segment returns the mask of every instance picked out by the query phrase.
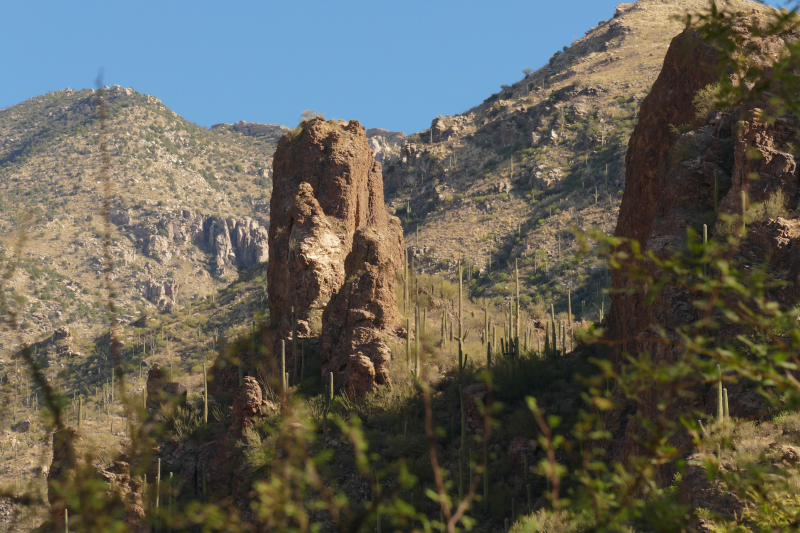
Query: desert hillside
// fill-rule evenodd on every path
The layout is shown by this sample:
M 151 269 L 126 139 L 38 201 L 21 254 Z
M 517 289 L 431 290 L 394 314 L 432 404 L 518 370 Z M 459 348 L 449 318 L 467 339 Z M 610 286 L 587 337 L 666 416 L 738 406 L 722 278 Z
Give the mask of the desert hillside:
M 133 89 L 116 86 L 104 90 L 108 109 L 107 142 L 110 154 L 111 212 L 114 229 L 112 252 L 115 262 L 119 306 L 124 319 L 132 319 L 144 312 L 158 312 L 168 306 L 183 306 L 194 299 L 211 294 L 235 278 L 235 266 L 254 263 L 254 249 L 267 243 L 255 226 L 265 227 L 268 217 L 271 159 L 275 145 L 286 127 L 241 123 L 204 129 L 176 115 L 153 96 L 139 94 Z M 92 334 L 103 320 L 100 289 L 103 187 L 101 183 L 99 114 L 95 90 L 63 90 L 36 97 L 0 111 L 0 229 L 4 234 L 3 257 L 9 259 L 22 230 L 25 243 L 21 267 L 8 285 L 19 305 L 25 339 L 34 340 L 63 325 L 83 334 Z M 235 229 L 235 225 L 251 235 L 253 242 L 238 243 Z M 12 348 L 5 337 L 1 338 L 4 349 Z M 217 235 L 227 233 L 219 243 Z

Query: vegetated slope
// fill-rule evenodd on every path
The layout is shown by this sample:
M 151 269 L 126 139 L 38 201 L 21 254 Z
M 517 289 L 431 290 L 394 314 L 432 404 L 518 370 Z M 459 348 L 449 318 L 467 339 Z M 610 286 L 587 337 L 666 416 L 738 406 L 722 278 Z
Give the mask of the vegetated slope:
M 113 252 L 119 307 L 123 317 L 131 318 L 152 307 L 145 297 L 151 277 L 155 282 L 150 299 L 156 303 L 164 281 L 176 282 L 178 308 L 199 295 L 208 294 L 232 278 L 230 271 L 219 280 L 212 275 L 224 273 L 216 268 L 214 234 L 203 243 L 202 226 L 209 217 L 236 219 L 249 216 L 265 226 L 268 219 L 269 175 L 274 145 L 286 127 L 252 124 L 218 125 L 209 131 L 176 115 L 154 97 L 116 86 L 104 91 L 108 105 L 107 138 L 112 186 Z M 3 260 L 9 259 L 26 211 L 31 212 L 21 267 L 8 286 L 20 307 L 24 336 L 28 340 L 62 324 L 79 331 L 102 325 L 102 233 L 103 229 L 99 113 L 94 90 L 63 90 L 36 97 L 0 111 L 0 230 L 4 233 Z M 0 338 L 1 347 L 12 348 L 5 338 Z M 236 263 L 230 256 L 222 258 L 229 263 Z
M 525 283 L 523 302 L 554 302 L 558 310 L 567 311 L 567 289 L 572 289 L 573 313 L 596 318 L 601 305 L 601 288 L 608 285 L 608 271 L 593 253 L 579 260 L 572 228 L 586 230 L 596 227 L 609 235 L 613 230 L 625 181 L 625 155 L 641 102 L 658 75 L 670 40 L 684 28 L 680 16 L 708 6 L 705 0 L 674 2 L 642 0 L 634 4 L 619 4 L 613 18 L 601 22 L 570 46 L 556 52 L 546 65 L 462 114 L 435 118 L 430 129 L 409 136 L 403 146 L 400 159 L 385 168 L 387 199 L 404 222 L 407 242 L 426 271 L 453 270 L 456 259 L 463 258 L 477 267 L 471 294 L 501 303 L 509 297 L 514 285 L 507 282 L 518 258 Z M 731 9 L 773 9 L 752 2 L 735 0 L 724 4 Z M 533 305 L 534 314 L 546 307 Z

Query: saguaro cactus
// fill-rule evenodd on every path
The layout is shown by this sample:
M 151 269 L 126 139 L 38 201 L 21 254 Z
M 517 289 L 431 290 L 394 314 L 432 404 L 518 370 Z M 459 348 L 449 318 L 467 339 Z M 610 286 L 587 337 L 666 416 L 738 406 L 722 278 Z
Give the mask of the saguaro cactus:
M 156 484 L 155 499 L 156 519 L 157 531 L 160 531 L 160 516 L 159 514 L 160 496 L 161 466 L 161 460 L 159 457 L 157 460 L 157 471 Z
M 484 345 L 488 342 L 489 330 L 488 309 L 488 305 L 484 305 L 484 333 L 482 341 Z
M 520 335 L 520 301 L 519 282 L 519 278 L 518 259 L 515 259 L 515 267 L 516 289 L 516 337 L 518 338 Z
M 724 388 L 723 391 L 724 404 L 723 415 L 725 421 L 728 422 L 730 419 L 729 408 L 728 397 L 728 393 L 727 388 Z
M 375 465 L 373 465 L 373 476 L 375 480 L 375 489 L 373 493 L 373 503 L 376 507 L 376 529 L 377 533 L 381 533 L 381 515 L 379 509 L 380 483 Z
M 408 255 L 408 250 L 404 248 L 404 273 L 403 277 L 404 285 L 404 313 L 407 314 L 409 307 L 409 287 L 410 277 Z
M 298 368 L 297 345 L 297 323 L 296 316 L 293 306 L 291 309 L 292 333 L 292 347 L 293 369 L 293 381 L 297 384 L 298 374 Z
M 466 414 L 463 395 L 463 387 L 459 385 L 459 391 L 461 411 L 461 435 L 459 461 L 459 500 L 461 500 L 465 494 L 465 487 L 464 466 L 466 455 L 467 446 L 466 425 Z
M 550 345 L 549 331 L 549 327 L 545 326 L 545 344 L 544 348 L 545 352 L 545 356 L 550 356 L 551 352 Z
M 708 233 L 707 226 L 705 223 L 703 226 L 703 236 L 704 254 L 705 256 L 708 237 Z M 703 273 L 706 277 L 708 274 L 708 264 L 704 263 L 703 266 Z
M 489 473 L 488 454 L 488 450 L 484 448 L 483 466 L 484 464 L 483 475 L 483 510 L 484 514 L 488 514 L 488 505 L 489 483 Z
M 288 384 L 286 378 L 285 346 L 285 340 L 281 340 L 281 372 L 282 390 L 283 394 L 287 394 L 288 390 Z
M 440 345 L 443 349 L 446 345 L 446 334 L 447 330 L 446 315 L 444 310 L 442 311 L 441 332 L 441 338 Z
M 208 419 L 208 386 L 206 365 L 204 362 L 203 367 L 203 401 L 204 405 L 203 416 L 203 420 L 207 425 Z
M 411 352 L 410 345 L 411 334 L 410 325 L 410 320 L 408 317 L 406 320 L 406 359 L 407 367 L 410 363 L 410 350 Z
M 329 384 L 327 388 L 327 393 L 325 397 L 323 417 L 323 446 L 326 446 L 327 429 L 327 425 L 328 417 L 333 401 L 334 397 L 334 383 L 333 372 L 329 372 Z
M 304 380 L 306 367 L 305 362 L 304 341 L 301 339 L 300 343 L 301 351 L 300 381 L 302 382 Z
M 571 302 L 571 292 L 568 288 L 568 310 L 569 332 L 571 338 L 573 331 L 573 320 Z
M 414 372 L 415 376 L 419 377 L 420 365 L 420 316 L 419 307 L 415 307 L 415 351 L 414 368 Z
M 722 381 L 722 377 L 721 368 L 719 364 L 717 364 L 718 378 L 718 389 L 717 416 L 718 422 L 722 422 L 724 418 L 723 390 Z

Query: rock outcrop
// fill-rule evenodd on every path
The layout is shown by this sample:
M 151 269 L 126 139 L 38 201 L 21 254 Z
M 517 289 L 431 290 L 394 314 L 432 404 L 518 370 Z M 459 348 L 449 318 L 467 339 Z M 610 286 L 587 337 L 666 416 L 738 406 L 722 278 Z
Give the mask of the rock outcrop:
M 371 128 L 366 131 L 369 146 L 373 151 L 375 160 L 384 164 L 389 163 L 398 159 L 400 154 L 400 147 L 406 139 L 406 135 L 401 132 L 395 132 L 386 130 L 379 128 Z
M 109 485 L 108 495 L 118 500 L 124 510 L 123 518 L 129 531 L 139 531 L 143 533 L 150 530 L 143 522 L 145 515 L 145 510 L 143 496 L 143 480 L 138 476 L 130 476 L 130 465 L 126 462 L 116 460 L 108 470 L 101 469 L 98 473 Z
M 626 186 L 615 236 L 638 241 L 642 249 L 663 258 L 685 248 L 687 227 L 702 231 L 702 224 L 713 226 L 715 175 L 721 192 L 720 212 L 741 213 L 741 190 L 747 191 L 753 201 L 762 201 L 779 188 L 792 205 L 796 205 L 798 196 L 796 165 L 792 155 L 777 148 L 788 142 L 797 143 L 790 125 L 784 119 L 769 125 L 758 119 L 759 110 L 747 108 L 713 112 L 709 117 L 699 117 L 693 102 L 698 91 L 716 81 L 717 53 L 689 30 L 674 39 L 666 56 L 662 72 L 642 104 L 638 123 L 631 138 L 626 160 Z M 679 346 L 649 341 L 651 325 L 657 325 L 677 339 L 677 327 L 698 320 L 694 294 L 679 286 L 667 284 L 651 305 L 645 305 L 645 291 L 621 269 L 612 272 L 612 305 L 608 323 L 610 336 L 625 347 L 616 353 L 616 364 L 624 364 L 624 353 L 649 353 L 655 365 L 677 361 L 681 353 Z M 742 246 L 739 256 L 761 262 L 769 257 L 777 271 L 800 272 L 800 228 L 797 220 L 778 219 L 756 222 L 750 228 L 750 237 Z M 618 459 L 642 453 L 636 437 L 643 438 L 647 431 L 630 415 L 635 412 L 649 419 L 660 417 L 658 392 L 654 392 L 629 408 L 611 411 L 606 418 L 606 426 L 614 435 L 610 449 Z M 673 417 L 706 407 L 706 391 L 697 385 L 691 394 L 670 407 L 665 416 Z M 665 486 L 672 479 L 673 467 L 665 464 L 657 471 L 656 480 Z M 755 397 L 736 406 L 736 410 L 752 415 L 760 406 Z M 794 290 L 775 296 L 781 299 L 798 299 L 800 284 L 795 274 L 791 274 Z M 689 445 L 690 437 L 682 433 L 673 439 L 676 446 Z M 675 124 L 693 130 L 676 138 L 674 131 Z M 773 48 L 774 42 L 754 43 L 757 48 Z M 643 265 L 657 276 L 658 272 L 653 265 Z M 753 173 L 759 174 L 757 182 L 746 178 Z M 751 397 L 742 391 L 741 397 Z
M 168 403 L 185 404 L 187 396 L 187 388 L 175 381 L 169 381 L 169 377 L 160 364 L 156 363 L 149 370 L 146 385 L 147 394 L 146 403 L 147 409 L 153 411 L 157 410 L 163 405 Z
M 442 142 L 462 136 L 465 128 L 469 122 L 469 117 L 458 115 L 452 117 L 448 115 L 446 116 L 439 116 L 433 119 L 431 125 L 431 129 L 433 138 L 433 142 Z
M 224 275 L 226 265 L 234 265 L 253 266 L 265 262 L 268 258 L 268 233 L 258 222 L 248 217 L 239 220 L 214 217 L 209 217 L 203 221 L 203 240 L 207 248 L 214 252 L 214 274 L 218 276 Z
M 163 312 L 168 313 L 174 312 L 177 308 L 177 294 L 178 284 L 177 280 L 169 279 L 162 282 L 158 282 L 151 278 L 146 283 L 144 291 L 145 298 Z
M 249 136 L 263 139 L 267 141 L 275 142 L 290 129 L 288 127 L 276 124 L 265 124 L 254 122 L 246 122 L 242 120 L 234 124 L 221 123 L 212 125 L 210 129 L 217 130 L 229 130 Z
M 388 215 L 385 207 L 381 164 L 374 160 L 364 129 L 357 120 L 344 125 L 316 118 L 303 123 L 298 131 L 280 140 L 273 161 L 273 190 L 270 207 L 268 283 L 270 314 L 275 332 L 274 346 L 276 354 L 281 340 L 288 340 L 291 329 L 291 311 L 295 310 L 300 337 L 310 335 L 309 319 L 312 312 L 329 305 L 323 327 L 322 356 L 324 373 L 334 369 L 335 384 L 360 395 L 388 379 L 386 366 L 390 353 L 381 336 L 394 330 L 399 320 L 394 291 L 394 274 L 402 259 L 403 241 L 399 220 Z
M 145 255 L 162 262 L 167 262 L 180 252 L 177 243 L 194 243 L 211 252 L 213 256 L 211 271 L 215 276 L 224 276 L 231 265 L 239 265 L 249 267 L 265 262 L 268 257 L 268 232 L 258 221 L 248 217 L 236 219 L 196 213 L 188 208 L 179 211 L 161 213 L 156 220 L 142 227 L 129 228 L 134 234 L 135 239 Z M 118 225 L 125 225 L 129 220 L 128 214 L 120 212 L 112 215 L 112 222 Z
M 246 428 L 251 427 L 255 424 L 254 418 L 262 415 L 262 391 L 255 378 L 250 376 L 244 377 L 242 386 L 238 388 L 234 396 L 233 409 L 231 416 L 231 425 L 228 431 L 240 438 Z
M 402 266 L 403 246 L 402 230 L 398 219 L 384 215 L 383 220 L 356 232 L 352 249 L 345 263 L 345 283 L 329 302 L 326 320 L 323 325 L 321 347 L 323 376 L 333 372 L 335 385 L 347 392 L 350 397 L 358 398 L 372 390 L 376 384 L 390 384 L 389 369 L 391 351 L 386 341 L 387 335 L 395 335 L 401 319 L 396 300 L 394 282 L 396 271 Z

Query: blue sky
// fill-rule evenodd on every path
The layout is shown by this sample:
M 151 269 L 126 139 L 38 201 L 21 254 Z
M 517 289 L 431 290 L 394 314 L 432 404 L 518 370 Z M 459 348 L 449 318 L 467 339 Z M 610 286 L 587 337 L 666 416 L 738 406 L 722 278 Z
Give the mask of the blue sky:
M 104 67 L 106 85 L 120 84 L 157 97 L 182 116 L 203 126 L 241 120 L 295 125 L 303 109 L 315 109 L 330 118 L 358 119 L 366 126 L 412 132 L 428 127 L 433 116 L 463 112 L 499 90 L 500 85 L 520 80 L 522 68 L 540 68 L 554 52 L 612 14 L 620 0 L 497 0 L 480 2 L 465 0 L 350 1 L 346 0 L 309 1 L 177 0 L 118 2 L 79 2 L 27 0 L 3 3 L 0 12 L 0 109 L 31 97 L 58 89 L 93 87 L 99 68 Z

